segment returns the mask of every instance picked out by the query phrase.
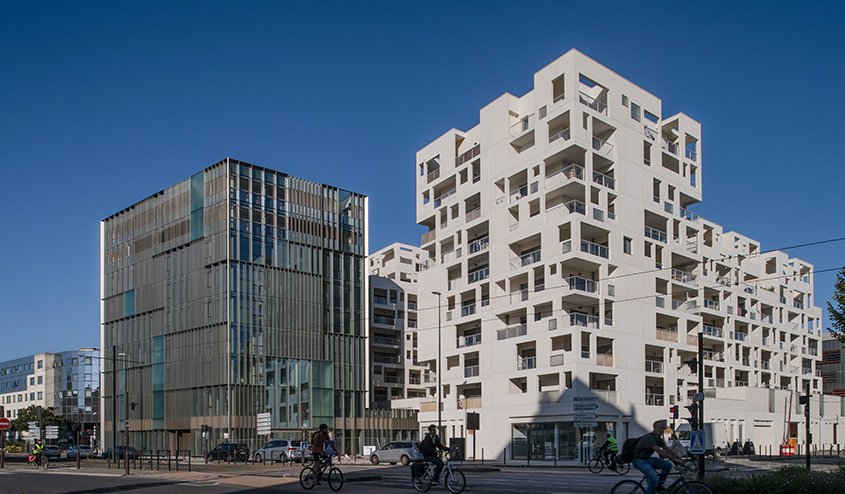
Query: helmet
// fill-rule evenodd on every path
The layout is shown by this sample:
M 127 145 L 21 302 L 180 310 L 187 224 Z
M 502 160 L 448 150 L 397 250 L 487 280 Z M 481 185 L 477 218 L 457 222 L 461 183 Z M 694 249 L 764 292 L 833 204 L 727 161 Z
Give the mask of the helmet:
M 318 429 L 322 431 L 327 431 L 329 428 L 327 424 L 323 423 L 319 425 Z

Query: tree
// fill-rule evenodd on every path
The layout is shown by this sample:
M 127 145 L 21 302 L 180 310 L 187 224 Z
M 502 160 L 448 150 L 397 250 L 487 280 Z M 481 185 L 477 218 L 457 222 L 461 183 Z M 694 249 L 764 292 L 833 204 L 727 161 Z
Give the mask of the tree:
M 840 342 L 845 343 L 845 266 L 837 275 L 836 282 L 834 286 L 834 294 L 833 298 L 834 304 L 828 303 L 828 308 L 829 316 L 831 320 L 832 326 L 829 330 L 832 336 L 836 337 Z
M 22 432 L 27 431 L 29 422 L 33 422 L 37 420 L 37 405 L 32 405 L 24 409 L 20 410 L 17 415 L 17 418 L 12 421 L 12 427 L 15 431 Z M 41 426 L 42 428 L 48 425 L 64 426 L 65 422 L 63 418 L 55 415 L 48 408 L 43 408 L 41 415 Z

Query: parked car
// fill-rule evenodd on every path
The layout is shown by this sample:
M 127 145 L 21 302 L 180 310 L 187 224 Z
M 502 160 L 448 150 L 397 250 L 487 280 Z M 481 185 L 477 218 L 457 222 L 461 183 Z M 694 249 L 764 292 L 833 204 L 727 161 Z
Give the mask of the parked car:
M 92 448 L 88 446 L 84 445 L 78 446 L 74 445 L 69 448 L 67 452 L 67 458 L 71 459 L 75 459 L 77 456 L 77 451 L 80 458 L 90 458 L 94 456 Z
M 385 445 L 371 454 L 370 459 L 372 464 L 377 465 L 381 462 L 387 462 L 393 465 L 400 461 L 402 465 L 407 465 L 413 461 L 423 460 L 424 457 L 419 448 L 419 443 L 415 441 L 409 441 L 407 442 L 392 442 Z
M 206 457 L 209 460 L 220 460 L 245 462 L 249 457 L 249 450 L 246 445 L 237 443 L 224 443 L 219 445 L 209 451 Z
M 266 461 L 267 460 L 280 461 L 284 462 L 290 459 L 296 459 L 300 457 L 301 453 L 301 447 L 302 441 L 293 439 L 276 439 L 268 442 L 261 448 L 255 451 L 253 458 L 256 462 Z
M 137 459 L 140 457 L 140 453 L 136 448 L 129 446 L 128 453 L 129 459 Z M 115 454 L 117 459 L 124 459 L 125 446 L 118 446 L 115 450 Z M 112 454 L 112 449 L 110 448 L 103 451 L 100 458 L 105 459 L 110 458 Z
M 52 459 L 59 459 L 61 456 L 61 451 L 59 447 L 54 445 L 46 445 L 44 448 L 44 453 L 47 458 Z

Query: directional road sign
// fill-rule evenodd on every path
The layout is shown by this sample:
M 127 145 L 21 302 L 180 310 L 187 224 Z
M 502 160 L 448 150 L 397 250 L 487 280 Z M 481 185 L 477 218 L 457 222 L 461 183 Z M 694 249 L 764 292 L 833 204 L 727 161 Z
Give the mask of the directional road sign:
M 271 418 L 270 413 L 260 413 L 256 415 L 257 425 L 257 435 L 270 435 L 271 431 Z
M 45 438 L 48 439 L 58 439 L 58 426 L 46 426 L 45 429 Z
M 690 431 L 690 445 L 689 452 L 692 454 L 704 454 L 705 450 L 704 445 L 704 431 Z
M 592 421 L 594 422 L 576 422 L 575 421 L 574 426 L 580 428 L 594 428 L 598 427 L 599 423 Z
M 593 402 L 598 401 L 598 397 L 594 396 L 578 396 L 574 397 L 574 402 Z
M 592 411 L 598 409 L 598 404 L 594 402 L 578 402 L 574 404 L 574 409 L 576 412 L 581 411 Z
M 576 413 L 573 418 L 577 421 L 595 421 L 598 417 L 596 413 L 588 412 L 586 413 Z
M 11 421 L 7 418 L 0 418 L 0 430 L 7 430 L 9 429 L 11 425 Z
M 693 395 L 693 402 L 700 402 L 704 400 L 704 393 L 698 392 Z

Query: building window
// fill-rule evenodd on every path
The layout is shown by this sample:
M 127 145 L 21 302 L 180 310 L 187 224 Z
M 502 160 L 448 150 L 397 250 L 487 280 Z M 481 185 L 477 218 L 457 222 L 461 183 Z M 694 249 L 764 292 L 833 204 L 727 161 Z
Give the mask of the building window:
M 38 392 L 37 394 L 38 400 L 42 400 L 43 398 L 43 392 Z
M 546 117 L 547 113 L 547 108 L 546 106 L 542 106 L 539 110 L 539 119 L 542 119 Z
M 631 112 L 631 117 L 635 120 L 639 122 L 641 121 L 641 110 L 640 106 L 635 103 L 631 102 L 630 110 Z
M 632 239 L 624 236 L 623 241 L 623 250 L 625 254 L 629 254 L 629 256 L 632 252 Z
M 30 385 L 34 385 L 35 383 L 35 379 L 34 377 L 30 377 L 29 385 L 30 383 Z
M 626 95 L 622 95 L 622 104 L 624 107 L 628 107 L 629 105 L 629 100 L 627 96 Z

